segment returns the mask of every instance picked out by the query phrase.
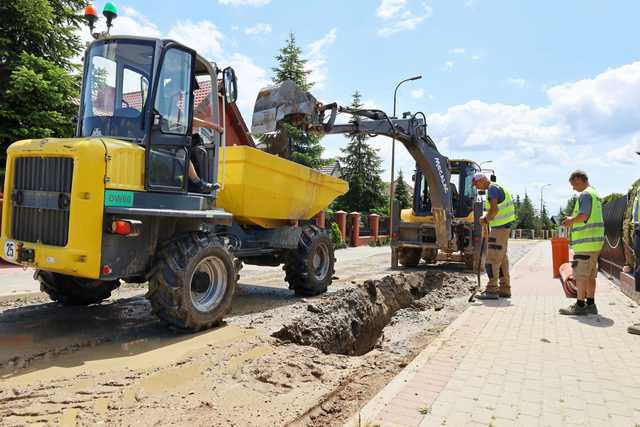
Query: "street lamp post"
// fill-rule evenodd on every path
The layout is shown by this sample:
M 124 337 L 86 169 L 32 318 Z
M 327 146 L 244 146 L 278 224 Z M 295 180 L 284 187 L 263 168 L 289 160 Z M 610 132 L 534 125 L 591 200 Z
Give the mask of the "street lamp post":
M 392 136 L 392 148 L 391 171 L 390 191 L 389 206 L 390 211 L 389 222 L 389 232 L 391 235 L 393 216 L 393 211 L 394 189 L 394 183 L 395 175 L 394 177 L 395 154 L 395 138 L 396 137 Z M 422 79 L 422 75 L 417 75 L 412 77 L 405 79 L 399 82 L 396 86 L 394 91 L 393 106 L 393 118 L 396 118 L 396 110 L 397 92 L 399 87 L 404 83 L 410 81 Z

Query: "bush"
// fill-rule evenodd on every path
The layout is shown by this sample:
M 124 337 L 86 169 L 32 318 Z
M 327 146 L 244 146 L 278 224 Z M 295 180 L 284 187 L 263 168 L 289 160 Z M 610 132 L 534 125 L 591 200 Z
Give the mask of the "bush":
M 342 238 L 340 230 L 337 223 L 335 222 L 331 222 L 330 231 L 331 235 L 331 239 L 336 249 L 341 249 L 346 247 L 346 245 Z
M 370 242 L 369 245 L 369 246 L 376 247 L 386 246 L 390 244 L 391 240 L 392 239 L 388 236 L 382 239 L 378 239 Z

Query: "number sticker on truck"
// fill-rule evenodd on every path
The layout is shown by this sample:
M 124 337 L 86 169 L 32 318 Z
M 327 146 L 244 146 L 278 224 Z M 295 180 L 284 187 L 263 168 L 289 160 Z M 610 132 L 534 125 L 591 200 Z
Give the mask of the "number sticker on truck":
M 11 261 L 15 261 L 17 257 L 17 245 L 15 241 L 7 240 L 4 244 L 3 252 L 4 256 L 5 259 Z
M 108 207 L 132 207 L 134 203 L 134 193 L 127 191 L 105 190 L 105 200 L 104 204 Z

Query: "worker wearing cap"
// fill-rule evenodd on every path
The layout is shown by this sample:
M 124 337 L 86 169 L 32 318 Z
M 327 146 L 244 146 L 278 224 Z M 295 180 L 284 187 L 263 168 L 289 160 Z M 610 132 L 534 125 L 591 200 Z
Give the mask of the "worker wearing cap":
M 489 281 L 484 291 L 476 298 L 485 300 L 496 299 L 500 297 L 507 298 L 511 297 L 509 266 L 507 251 L 509 238 L 512 226 L 516 220 L 515 207 L 511 195 L 503 186 L 492 182 L 483 173 L 476 173 L 472 179 L 472 183 L 478 190 L 487 190 L 487 196 L 484 207 L 486 212 L 480 219 L 481 223 L 490 226 L 485 264 L 485 268 Z
M 563 225 L 571 228 L 570 246 L 574 254 L 572 264 L 573 272 L 577 285 L 577 302 L 568 307 L 559 310 L 560 314 L 567 315 L 585 315 L 598 313 L 595 301 L 596 278 L 598 269 L 598 258 L 604 243 L 604 228 L 602 202 L 595 189 L 591 187 L 586 172 L 577 170 L 570 175 L 569 181 L 574 190 L 580 193 L 575 205 L 573 214 L 563 221 Z
M 634 269 L 635 283 L 635 287 L 636 291 L 640 292 L 640 191 L 637 191 L 633 203 L 632 220 L 634 227 L 633 246 L 635 257 Z M 636 323 L 628 327 L 628 332 L 632 334 L 640 335 L 640 323 Z

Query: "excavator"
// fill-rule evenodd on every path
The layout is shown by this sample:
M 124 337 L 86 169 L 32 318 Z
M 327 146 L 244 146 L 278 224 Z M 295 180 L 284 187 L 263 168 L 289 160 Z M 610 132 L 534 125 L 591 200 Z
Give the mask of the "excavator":
M 391 245 L 392 249 L 391 266 L 395 269 L 400 264 L 407 267 L 416 267 L 421 258 L 428 262 L 434 262 L 439 259 L 464 262 L 466 266 L 476 271 L 480 269 L 482 227 L 479 222 L 482 212 L 482 203 L 471 181 L 473 174 L 480 171 L 480 165 L 470 160 L 450 160 L 438 151 L 436 144 L 428 134 L 425 113 L 404 113 L 402 118 L 389 117 L 385 112 L 377 109 L 357 109 L 341 106 L 336 103 L 322 104 L 311 94 L 302 90 L 290 80 L 277 85 L 266 87 L 259 92 L 255 106 L 252 123 L 252 134 L 261 136 L 272 153 L 280 155 L 287 152 L 287 142 L 286 123 L 318 135 L 364 133 L 374 136 L 381 135 L 400 141 L 416 161 L 414 201 L 411 209 L 400 210 L 396 203 L 392 209 Z M 360 119 L 343 124 L 336 123 L 338 114 L 347 114 Z

